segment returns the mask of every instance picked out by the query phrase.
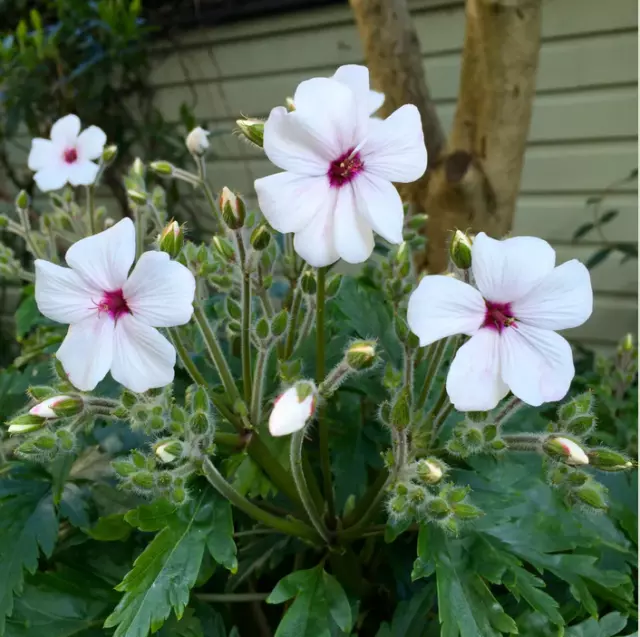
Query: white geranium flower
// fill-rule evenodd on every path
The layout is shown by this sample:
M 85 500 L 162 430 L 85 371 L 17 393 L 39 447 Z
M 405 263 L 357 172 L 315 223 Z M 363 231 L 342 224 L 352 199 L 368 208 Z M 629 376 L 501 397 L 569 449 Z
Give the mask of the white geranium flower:
M 472 272 L 478 289 L 449 276 L 425 276 L 409 299 L 408 322 L 411 329 L 419 338 L 422 347 L 454 333 L 472 336 L 457 352 L 449 370 L 446 387 L 452 403 L 458 411 L 485 411 L 494 408 L 509 391 L 526 403 L 536 406 L 548 401 L 557 401 L 565 396 L 575 372 L 570 344 L 554 331 L 580 326 L 592 313 L 593 297 L 589 273 L 584 265 L 573 259 L 555 268 L 555 252 L 547 242 L 533 237 L 520 237 L 497 241 L 480 232 L 472 245 Z
M 107 230 L 79 241 L 70 247 L 66 254 L 68 269 L 40 259 L 36 260 L 35 298 L 40 312 L 52 320 L 70 325 L 67 335 L 56 355 L 74 386 L 83 391 L 91 391 L 109 370 L 115 380 L 134 392 L 143 392 L 151 388 L 163 387 L 173 381 L 176 355 L 174 348 L 156 328 L 183 325 L 191 319 L 195 287 L 194 277 L 186 267 L 170 259 L 166 253 L 149 251 L 143 254 L 129 276 L 135 256 L 135 231 L 133 221 L 125 218 Z
M 95 161 L 101 157 L 106 141 L 106 134 L 99 128 L 91 125 L 80 134 L 81 124 L 79 118 L 72 113 L 56 121 L 52 127 L 49 140 L 40 138 L 33 139 L 28 161 L 29 170 L 35 171 L 34 179 L 39 189 L 44 192 L 60 189 L 67 183 L 73 186 L 93 184 L 99 168 Z
M 384 121 L 370 118 L 371 105 L 368 93 L 368 71 L 365 67 L 348 67 L 347 71 L 337 71 L 355 85 L 355 77 L 367 90 L 352 90 L 348 84 L 329 78 L 316 78 L 300 83 L 294 95 L 295 109 L 292 113 L 283 107 L 273 108 L 264 127 L 264 149 L 269 159 L 285 172 L 256 180 L 255 185 L 260 207 L 270 224 L 281 233 L 295 233 L 294 243 L 295 251 L 313 267 L 327 266 L 341 258 L 350 263 L 361 263 L 371 255 L 374 245 L 373 231 L 395 245 L 402 241 L 403 209 L 400 197 L 392 182 L 412 182 L 426 171 L 427 157 L 419 112 L 414 105 L 404 105 Z
M 274 406 L 269 419 L 269 432 L 275 437 L 287 435 L 296 432 L 304 427 L 313 414 L 315 407 L 315 394 L 312 390 L 301 400 L 297 387 L 295 386 L 288 389 L 276 399 Z

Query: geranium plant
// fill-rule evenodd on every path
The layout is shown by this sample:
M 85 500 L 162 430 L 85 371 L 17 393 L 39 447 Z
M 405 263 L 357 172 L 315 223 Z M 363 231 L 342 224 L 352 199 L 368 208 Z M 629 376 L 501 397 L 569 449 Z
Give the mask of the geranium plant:
M 621 494 L 634 459 L 598 442 L 593 392 L 569 393 L 575 369 L 569 343 L 555 331 L 581 325 L 592 312 L 589 272 L 576 260 L 556 267 L 554 250 L 541 239 L 453 235 L 449 272 L 421 277 L 412 267 L 412 251 L 423 249 L 423 216 L 406 217 L 395 183 L 416 180 L 428 163 L 417 110 L 408 104 L 383 121 L 370 114 L 382 97 L 369 89 L 367 68 L 349 65 L 330 77 L 303 81 L 286 107 L 275 107 L 266 121 L 240 119 L 240 132 L 284 172 L 255 181 L 260 211 L 248 209 L 241 195 L 224 188 L 216 198 L 206 176 L 207 132 L 196 128 L 186 140 L 195 168 L 137 160 L 124 180 L 134 218 L 115 222 L 95 213 L 94 191 L 117 150 L 92 128 L 80 134 L 80 122 L 70 114 L 54 125 L 50 140 L 34 140 L 29 162 L 41 190 L 82 185 L 82 206 L 71 189 L 52 195 L 53 211 L 31 227 L 26 194 L 18 195 L 16 219 L 3 219 L 6 229 L 24 238 L 35 259 L 35 276 L 6 254 L 3 273 L 34 281 L 36 306 L 45 318 L 29 338 L 30 357 L 52 359 L 50 381 L 29 388 L 30 403 L 9 421 L 0 491 L 0 635 L 143 637 L 157 631 L 166 636 L 271 635 L 294 637 L 340 635 L 490 637 L 502 634 L 545 635 L 619 634 L 635 611 L 631 570 L 635 561 L 632 516 L 608 505 L 608 485 Z M 200 193 L 218 228 L 212 239 L 200 243 L 168 215 L 161 188 L 148 186 L 148 174 L 188 183 Z M 335 270 L 340 260 L 366 264 L 357 276 L 343 276 Z M 636 358 L 626 347 L 627 377 L 635 375 Z

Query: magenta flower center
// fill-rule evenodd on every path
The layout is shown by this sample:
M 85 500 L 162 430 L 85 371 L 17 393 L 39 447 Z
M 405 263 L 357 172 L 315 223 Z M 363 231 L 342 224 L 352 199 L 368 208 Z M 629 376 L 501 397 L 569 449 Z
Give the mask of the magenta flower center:
M 516 322 L 516 318 L 514 317 L 509 303 L 496 303 L 485 300 L 486 309 L 485 312 L 485 318 L 482 327 L 486 327 L 498 331 L 500 334 L 504 328 L 512 326 L 517 327 Z
M 120 288 L 119 290 L 105 292 L 103 297 L 97 305 L 99 313 L 102 312 L 107 312 L 113 320 L 117 320 L 121 315 L 131 313 L 123 294 L 123 292 Z
M 328 175 L 331 186 L 339 188 L 349 182 L 364 169 L 364 164 L 358 152 L 353 153 L 354 148 L 350 149 L 330 164 Z
M 64 161 L 69 164 L 76 162 L 78 158 L 77 152 L 75 148 L 69 148 L 64 151 Z

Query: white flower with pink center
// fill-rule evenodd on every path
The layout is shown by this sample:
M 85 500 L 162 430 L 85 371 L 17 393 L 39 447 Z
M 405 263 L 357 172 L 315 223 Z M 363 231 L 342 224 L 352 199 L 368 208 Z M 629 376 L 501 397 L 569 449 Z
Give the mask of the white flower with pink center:
M 264 149 L 269 159 L 285 172 L 256 180 L 255 185 L 260 207 L 271 226 L 282 233 L 294 233 L 294 246 L 297 253 L 313 267 L 327 266 L 341 258 L 350 263 L 361 263 L 371 255 L 374 245 L 374 231 L 392 244 L 402 243 L 403 207 L 401 199 L 392 182 L 408 183 L 417 179 L 426 171 L 427 157 L 419 112 L 414 105 L 404 105 L 385 120 L 371 118 L 368 69 L 354 65 L 338 70 L 339 79 L 317 78 L 300 83 L 294 95 L 295 111 L 289 112 L 283 107 L 273 108 L 264 127 Z
M 34 179 L 39 189 L 44 192 L 60 189 L 68 183 L 73 186 L 94 184 L 99 168 L 95 161 L 101 157 L 106 141 L 106 134 L 97 126 L 90 126 L 81 133 L 81 124 L 77 115 L 71 114 L 56 121 L 52 127 L 49 140 L 40 138 L 33 139 L 28 161 L 29 170 L 35 171 Z
M 186 267 L 170 259 L 166 253 L 150 251 L 142 254 L 129 276 L 129 271 L 135 259 L 135 231 L 133 221 L 125 218 L 107 230 L 79 241 L 69 248 L 65 256 L 69 269 L 40 259 L 36 260 L 35 298 L 40 312 L 52 320 L 70 325 L 68 332 L 56 355 L 73 385 L 83 391 L 93 390 L 109 371 L 114 379 L 132 391 L 139 392 L 168 385 L 173 380 L 176 355 L 174 347 L 156 328 L 183 325 L 191 319 L 195 289 L 195 279 Z
M 277 437 L 291 434 L 305 427 L 308 421 L 314 413 L 316 400 L 315 392 L 310 390 L 302 399 L 296 386 L 288 389 L 275 400 L 273 409 L 270 415 L 268 424 L 271 435 Z
M 573 259 L 555 268 L 555 252 L 547 242 L 533 237 L 520 237 L 497 241 L 480 232 L 472 245 L 472 272 L 477 288 L 452 277 L 436 275 L 424 277 L 409 299 L 408 322 L 411 329 L 419 338 L 421 347 L 456 333 L 472 337 L 457 352 L 449 370 L 446 387 L 451 402 L 458 411 L 486 411 L 494 408 L 509 391 L 526 403 L 535 406 L 565 397 L 575 373 L 571 348 L 568 342 L 554 331 L 580 326 L 592 314 L 593 296 L 589 272 L 583 264 Z

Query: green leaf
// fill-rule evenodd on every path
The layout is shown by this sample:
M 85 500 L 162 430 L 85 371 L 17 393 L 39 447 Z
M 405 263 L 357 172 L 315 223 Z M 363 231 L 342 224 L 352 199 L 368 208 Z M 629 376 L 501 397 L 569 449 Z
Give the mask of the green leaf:
M 594 268 L 605 260 L 606 260 L 613 250 L 612 248 L 602 248 L 590 256 L 585 263 L 585 266 L 590 270 Z
M 587 234 L 592 230 L 595 226 L 593 222 L 586 222 L 578 227 L 575 231 L 572 236 L 572 240 L 575 241 Z
M 132 531 L 131 525 L 126 522 L 124 514 L 114 514 L 99 518 L 96 524 L 92 528 L 87 530 L 87 534 L 94 539 L 98 541 L 123 541 L 128 538 Z
M 107 584 L 84 571 L 80 572 L 70 569 L 62 569 L 52 573 L 39 573 L 27 579 L 23 593 L 16 601 L 12 616 L 7 621 L 5 637 L 77 637 L 88 635 L 85 631 L 99 624 L 115 601 L 113 592 Z
M 31 286 L 25 288 L 25 295 L 18 307 L 15 314 L 16 333 L 18 340 L 22 339 L 33 327 L 47 323 L 47 319 L 41 314 L 37 306 L 33 292 L 33 287 Z
M 422 578 L 430 577 L 435 571 L 435 565 L 430 548 L 430 527 L 426 524 L 421 524 L 419 531 L 417 545 L 417 557 L 414 563 L 411 575 L 412 582 Z
M 4 631 L 5 617 L 12 612 L 14 594 L 19 594 L 22 590 L 24 582 L 24 570 L 33 573 L 37 570 L 40 551 L 48 557 L 52 554 L 58 534 L 58 519 L 54 507 L 51 483 L 43 479 L 39 475 L 25 472 L 21 475 L 17 472 L 16 478 L 0 478 L 0 635 Z
M 201 620 L 195 614 L 193 608 L 187 608 L 181 619 L 177 619 L 175 616 L 171 616 L 159 632 L 156 637 L 205 637 L 204 629 Z
M 598 225 L 604 225 L 611 222 L 615 218 L 618 216 L 619 212 L 618 210 L 613 209 L 605 212 L 603 214 L 598 220 Z
M 118 605 L 105 622 L 105 627 L 117 627 L 113 637 L 147 637 L 148 633 L 158 630 L 169 616 L 172 608 L 178 620 L 182 617 L 190 595 L 190 591 L 196 582 L 205 549 L 209 545 L 212 533 L 221 533 L 213 527 L 220 518 L 219 496 L 208 489 L 178 511 L 165 501 L 159 501 L 151 505 L 144 505 L 126 515 L 125 520 L 143 530 L 161 530 L 135 561 L 133 568 L 115 589 L 125 593 Z M 227 543 L 218 538 L 213 544 L 227 562 L 232 551 Z M 231 534 L 233 529 L 228 524 L 224 532 Z
M 297 571 L 280 580 L 268 598 L 266 603 L 279 604 L 294 598 L 296 599 L 285 614 L 278 627 L 275 637 L 331 637 L 329 618 L 330 616 L 343 632 L 350 632 L 352 621 L 351 609 L 345 593 L 336 579 L 324 571 L 320 565 L 309 570 Z
M 425 618 L 435 603 L 435 587 L 431 585 L 426 585 L 408 600 L 399 602 L 393 615 L 391 626 L 383 623 L 375 637 L 424 637 L 435 634 L 429 630 L 429 623 L 425 622 Z
M 617 637 L 627 624 L 627 618 L 616 611 L 603 617 L 599 621 L 592 618 L 586 621 L 568 628 L 565 633 L 565 637 Z
M 236 554 L 236 547 L 233 537 L 234 530 L 232 516 L 231 505 L 227 500 L 217 496 L 213 499 L 212 506 L 212 527 L 207 539 L 207 547 L 213 559 L 233 573 L 237 573 L 238 565 Z

